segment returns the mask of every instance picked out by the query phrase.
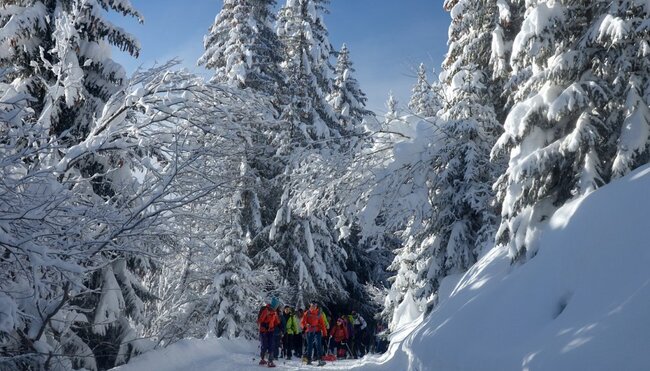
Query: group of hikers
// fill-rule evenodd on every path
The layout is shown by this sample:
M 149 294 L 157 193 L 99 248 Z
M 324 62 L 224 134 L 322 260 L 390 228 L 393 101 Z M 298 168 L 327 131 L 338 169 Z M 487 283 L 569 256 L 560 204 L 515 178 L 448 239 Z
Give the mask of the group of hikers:
M 296 311 L 288 305 L 281 309 L 279 301 L 275 297 L 270 302 L 261 308 L 257 320 L 259 326 L 261 349 L 260 360 L 259 364 L 275 368 L 274 360 L 282 357 L 289 361 L 292 357 L 300 358 L 309 365 L 316 360 L 319 367 L 325 365 L 325 360 L 332 360 L 350 357 L 357 358 L 363 356 L 368 348 L 374 347 L 376 351 L 380 351 L 378 343 L 368 344 L 367 323 L 361 315 L 353 310 L 351 314 L 338 316 L 335 321 L 330 322 L 330 318 L 319 306 L 315 301 L 310 302 L 308 310 L 299 309 Z

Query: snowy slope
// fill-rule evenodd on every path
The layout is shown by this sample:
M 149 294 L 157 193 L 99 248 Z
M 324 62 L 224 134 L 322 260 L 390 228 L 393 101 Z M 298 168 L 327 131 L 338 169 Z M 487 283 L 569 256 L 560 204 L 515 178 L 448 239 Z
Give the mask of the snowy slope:
M 466 275 L 446 278 L 441 289 L 441 303 L 428 318 L 406 323 L 396 334 L 389 351 L 384 356 L 373 356 L 357 361 L 342 361 L 327 365 L 324 369 L 382 370 L 501 371 L 517 370 L 590 371 L 642 371 L 650 368 L 650 165 L 558 210 L 541 236 L 539 254 L 523 265 L 512 266 L 504 251 L 497 249 L 490 250 Z M 115 369 L 120 371 L 143 370 L 257 370 L 257 345 L 253 342 L 211 339 L 183 341 L 165 349 L 145 354 L 128 365 Z M 280 360 L 278 369 L 313 369 L 296 361 L 285 365 Z
M 604 370 L 650 370 L 650 165 L 630 175 L 561 208 L 551 219 L 540 239 L 540 249 L 537 256 L 521 266 L 512 267 L 503 250 L 492 249 L 460 281 L 449 299 L 440 305 L 401 346 L 389 368 L 421 370 L 531 370 Z

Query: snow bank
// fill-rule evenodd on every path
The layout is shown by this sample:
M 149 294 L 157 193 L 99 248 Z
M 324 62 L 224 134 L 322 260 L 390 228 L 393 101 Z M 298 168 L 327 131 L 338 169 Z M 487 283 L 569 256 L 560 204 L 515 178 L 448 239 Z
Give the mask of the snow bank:
M 414 332 L 401 343 L 390 364 L 393 369 L 426 370 L 482 370 L 486 371 L 531 370 L 647 370 L 650 363 L 650 252 L 647 233 L 650 229 L 650 165 L 630 175 L 559 209 L 550 220 L 539 241 L 539 252 L 532 260 L 520 266 L 512 266 L 504 250 L 496 248 L 486 254 L 460 281 L 448 300 L 444 301 Z
M 212 338 L 203 340 L 197 339 L 189 339 L 180 341 L 166 348 L 146 353 L 134 359 L 129 364 L 112 369 L 116 371 L 131 371 L 150 370 L 163 371 L 216 370 L 245 370 L 252 366 L 259 371 L 259 366 L 253 361 L 258 351 L 257 345 L 253 342 L 242 340 L 229 340 Z

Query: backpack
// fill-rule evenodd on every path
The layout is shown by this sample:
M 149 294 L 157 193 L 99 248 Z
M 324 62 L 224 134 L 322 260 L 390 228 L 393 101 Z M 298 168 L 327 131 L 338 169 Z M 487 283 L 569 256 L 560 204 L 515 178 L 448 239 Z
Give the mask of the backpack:
M 348 316 L 346 323 L 348 332 L 348 337 L 353 339 L 355 331 L 354 329 L 353 320 L 352 316 Z
M 270 328 L 270 320 L 271 314 L 270 311 L 272 310 L 266 307 L 260 313 L 258 318 L 258 322 L 260 326 L 260 332 L 268 332 L 273 330 L 273 328 Z
M 321 312 L 319 307 L 315 316 L 317 319 L 316 323 L 320 322 L 321 318 Z M 307 322 L 309 325 L 310 321 L 309 320 L 313 315 L 309 309 L 306 313 L 305 311 L 305 316 L 307 316 Z M 315 331 L 318 331 L 318 325 L 316 326 L 317 330 Z M 314 330 L 307 330 L 311 332 Z

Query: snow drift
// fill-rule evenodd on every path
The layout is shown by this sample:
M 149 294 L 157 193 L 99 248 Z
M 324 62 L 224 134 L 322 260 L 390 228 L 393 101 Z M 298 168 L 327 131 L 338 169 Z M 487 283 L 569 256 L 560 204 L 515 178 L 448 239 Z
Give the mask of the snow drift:
M 394 357 L 383 366 L 394 369 L 425 370 L 493 370 L 497 371 L 518 370 L 592 370 L 647 370 L 650 365 L 650 253 L 648 238 L 650 227 L 650 166 L 645 166 L 628 176 L 563 206 L 550 219 L 540 237 L 538 254 L 524 265 L 512 266 L 505 249 L 495 248 L 485 254 L 475 266 L 463 276 L 453 291 L 413 333 L 398 345 Z

